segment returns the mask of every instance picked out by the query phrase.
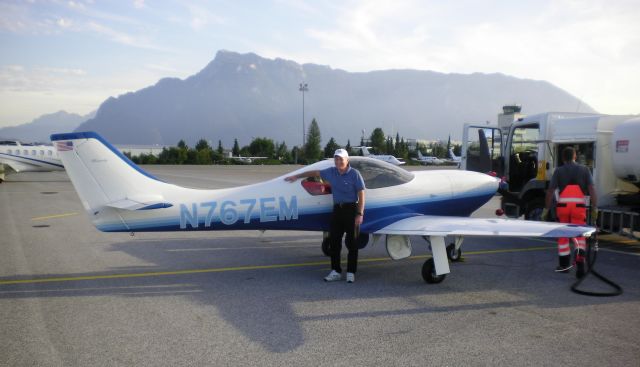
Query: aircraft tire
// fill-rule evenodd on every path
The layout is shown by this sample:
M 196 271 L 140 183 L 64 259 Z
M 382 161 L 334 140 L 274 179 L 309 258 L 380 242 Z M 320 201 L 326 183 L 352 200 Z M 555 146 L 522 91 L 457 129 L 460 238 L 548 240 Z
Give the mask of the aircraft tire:
M 455 250 L 455 244 L 451 243 L 451 244 L 447 246 L 447 256 L 449 260 L 453 262 L 457 262 L 461 261 L 462 257 L 462 253 L 461 249 Z
M 422 270 L 422 276 L 425 282 L 431 284 L 437 284 L 441 282 L 446 278 L 446 274 L 436 275 L 435 270 L 435 264 L 433 258 L 426 260 L 423 265 Z

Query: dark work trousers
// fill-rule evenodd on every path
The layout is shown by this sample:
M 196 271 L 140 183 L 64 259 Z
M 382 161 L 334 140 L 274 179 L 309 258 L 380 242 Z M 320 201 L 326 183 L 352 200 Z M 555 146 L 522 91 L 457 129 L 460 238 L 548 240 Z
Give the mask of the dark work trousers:
M 355 273 L 357 269 L 358 253 L 358 247 L 354 239 L 355 218 L 357 207 L 357 203 L 348 203 L 344 204 L 338 204 L 334 205 L 330 229 L 330 242 L 331 268 L 340 273 L 342 272 L 341 261 L 342 237 L 346 232 L 345 244 L 348 250 L 347 272 Z

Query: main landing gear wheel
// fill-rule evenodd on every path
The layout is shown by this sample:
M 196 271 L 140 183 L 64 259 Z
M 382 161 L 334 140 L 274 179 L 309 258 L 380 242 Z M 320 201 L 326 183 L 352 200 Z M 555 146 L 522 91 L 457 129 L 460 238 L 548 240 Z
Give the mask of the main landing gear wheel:
M 436 276 L 435 265 L 433 258 L 429 258 L 423 265 L 422 270 L 422 276 L 425 282 L 432 284 L 436 284 L 442 282 L 445 278 L 447 274 L 437 275 Z
M 461 261 L 462 257 L 462 253 L 460 247 L 456 252 L 455 247 L 455 245 L 456 244 L 452 243 L 446 247 L 448 259 L 453 262 L 457 262 Z
M 327 236 L 327 238 L 323 238 L 322 244 L 321 246 L 323 254 L 328 257 L 330 256 L 330 240 Z

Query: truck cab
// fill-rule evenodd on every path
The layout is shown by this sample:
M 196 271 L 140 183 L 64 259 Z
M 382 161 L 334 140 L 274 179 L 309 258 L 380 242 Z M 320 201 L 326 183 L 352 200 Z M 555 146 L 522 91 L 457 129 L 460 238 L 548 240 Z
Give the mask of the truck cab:
M 502 195 L 501 206 L 507 216 L 515 218 L 523 216 L 527 219 L 539 220 L 545 204 L 544 199 L 551 178 L 555 169 L 562 165 L 561 152 L 567 146 L 575 147 L 577 154 L 577 162 L 586 166 L 592 171 L 600 209 L 618 206 L 617 198 L 623 193 L 638 193 L 638 187 L 626 180 L 616 176 L 614 154 L 612 150 L 614 129 L 619 125 L 633 118 L 633 116 L 615 116 L 595 114 L 554 112 L 525 116 L 519 114 L 520 110 L 506 105 L 503 114 L 499 114 L 498 125 L 478 124 L 464 124 L 461 169 L 484 172 L 493 171 L 505 180 L 507 186 L 499 191 Z M 484 155 L 480 150 L 484 138 L 486 142 Z M 483 155 L 491 158 L 482 160 Z M 630 213 L 636 213 L 634 208 Z

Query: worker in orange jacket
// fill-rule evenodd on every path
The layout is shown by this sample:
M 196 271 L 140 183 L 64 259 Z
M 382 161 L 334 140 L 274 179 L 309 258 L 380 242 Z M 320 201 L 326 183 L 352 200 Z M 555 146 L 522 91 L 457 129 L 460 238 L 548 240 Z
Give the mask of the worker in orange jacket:
M 556 215 L 559 222 L 583 225 L 586 224 L 587 209 L 591 204 L 594 223 L 597 216 L 597 199 L 592 176 L 588 168 L 575 162 L 576 152 L 573 147 L 565 147 L 562 152 L 563 165 L 555 170 L 546 194 L 545 208 L 542 214 L 543 221 L 545 220 L 552 205 L 554 195 L 556 204 Z M 558 238 L 558 245 L 559 265 L 555 272 L 567 273 L 571 268 L 571 251 L 568 238 Z M 585 237 L 577 237 L 572 239 L 575 247 L 575 263 L 577 267 L 576 276 L 581 278 L 585 272 L 585 265 L 586 241 Z

